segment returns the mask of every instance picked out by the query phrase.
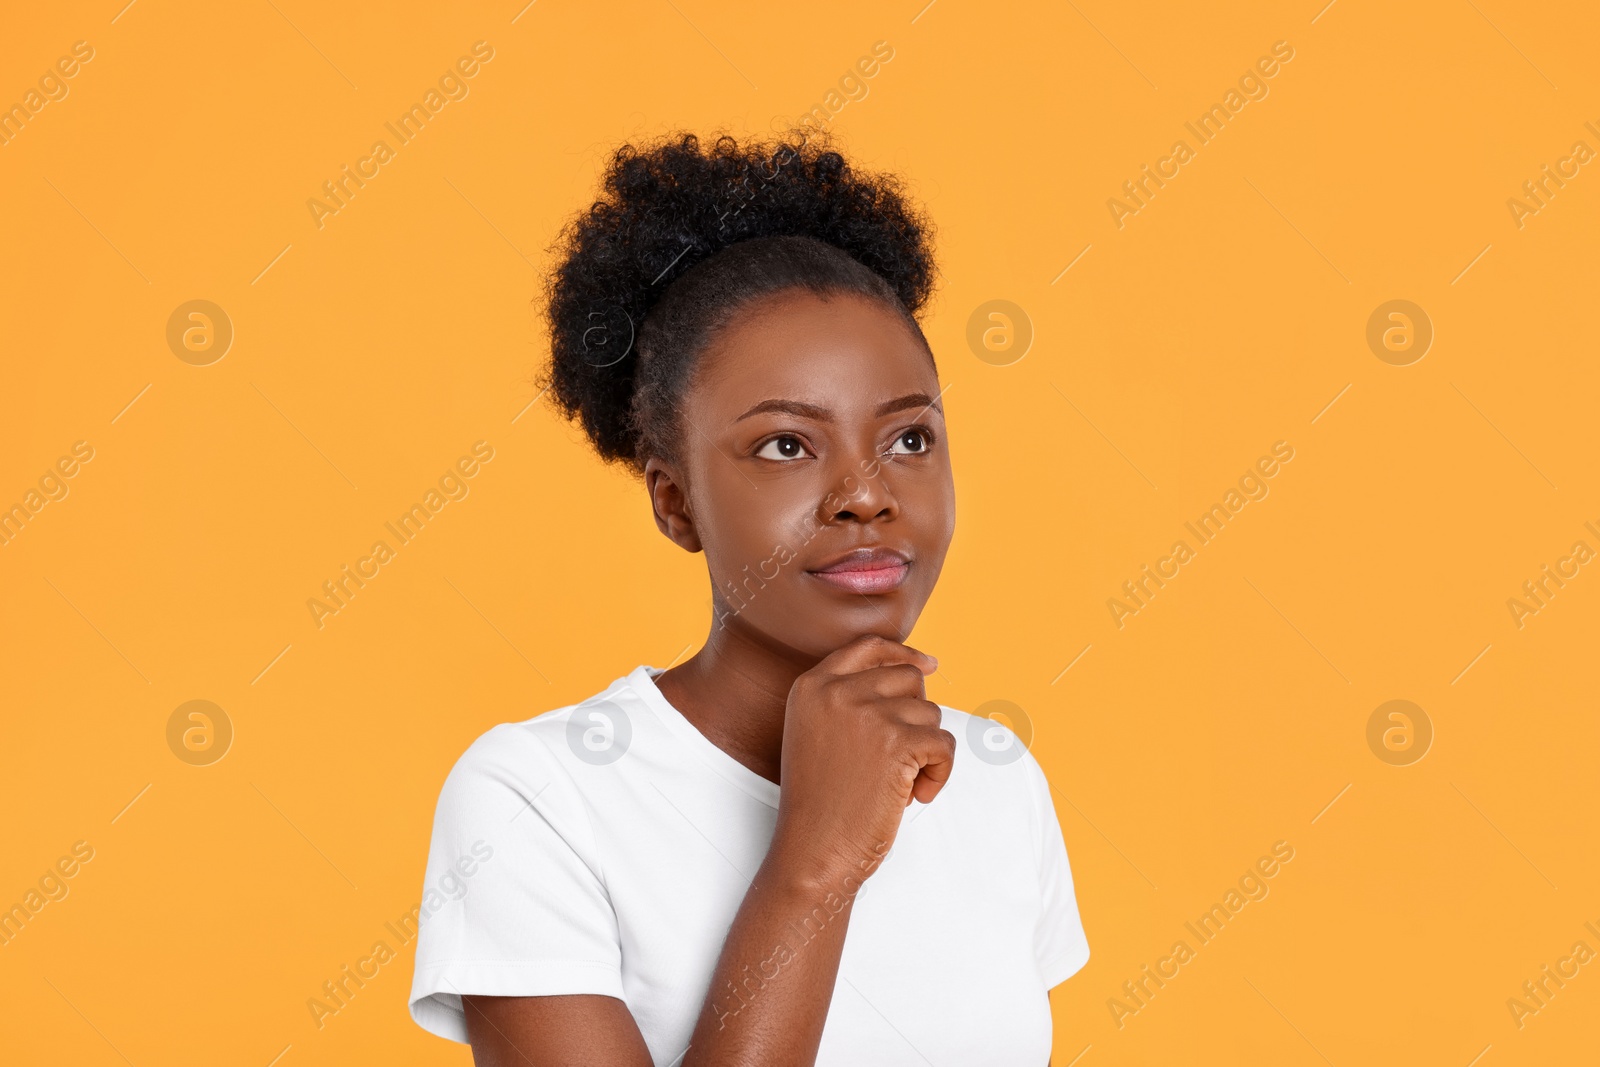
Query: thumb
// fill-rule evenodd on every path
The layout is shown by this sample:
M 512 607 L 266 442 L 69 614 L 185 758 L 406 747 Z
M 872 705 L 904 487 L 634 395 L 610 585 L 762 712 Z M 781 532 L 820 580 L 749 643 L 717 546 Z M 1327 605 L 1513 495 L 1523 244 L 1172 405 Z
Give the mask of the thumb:
M 947 730 L 930 726 L 911 747 L 910 752 L 920 766 L 909 795 L 925 804 L 930 803 L 941 791 L 951 774 L 955 752 L 955 737 Z

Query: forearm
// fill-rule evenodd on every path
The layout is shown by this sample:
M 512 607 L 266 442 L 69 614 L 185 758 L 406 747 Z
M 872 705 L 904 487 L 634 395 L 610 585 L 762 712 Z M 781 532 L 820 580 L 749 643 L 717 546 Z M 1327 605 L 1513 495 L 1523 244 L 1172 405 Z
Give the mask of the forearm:
M 878 856 L 861 862 L 858 871 L 818 878 L 787 871 L 781 860 L 770 855 L 749 889 L 727 935 L 701 1015 L 682 1067 L 812 1067 L 834 989 L 853 902 L 863 882 L 879 862 Z

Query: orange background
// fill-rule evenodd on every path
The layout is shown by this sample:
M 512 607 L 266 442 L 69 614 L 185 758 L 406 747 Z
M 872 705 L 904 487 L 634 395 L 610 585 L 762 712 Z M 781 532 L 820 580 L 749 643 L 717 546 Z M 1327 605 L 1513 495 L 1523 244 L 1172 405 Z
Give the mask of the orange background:
M 1506 203 L 1600 125 L 1595 12 L 1585 4 L 1252 2 L 1204 12 L 1185 5 L 818 4 L 765 11 L 710 1 L 415 5 L 400 13 L 288 0 L 231 5 L 113 0 L 11 11 L 0 36 L 0 103 L 18 101 L 81 39 L 95 53 L 0 151 L 0 192 L 6 205 L 0 507 L 19 502 L 78 440 L 94 455 L 0 552 L 4 724 L 0 906 L 18 902 L 80 840 L 95 853 L 0 953 L 8 1060 L 83 1064 L 468 1063 L 406 1016 L 413 944 L 318 1030 L 305 1003 L 418 902 L 432 809 L 447 768 L 483 729 L 586 697 L 640 662 L 663 667 L 696 647 L 709 623 L 703 566 L 655 533 L 640 486 L 599 466 L 531 385 L 545 343 L 533 302 L 559 222 L 588 201 L 608 150 L 675 127 L 764 133 L 812 109 L 880 39 L 895 53 L 830 122 L 860 167 L 900 171 L 938 223 L 943 284 L 929 317 L 957 461 L 959 527 L 942 583 L 912 641 L 942 660 L 930 697 L 961 709 L 1014 701 L 1054 786 L 1093 955 L 1055 995 L 1055 1064 L 1546 1064 L 1593 1058 L 1600 966 L 1592 961 L 1519 1028 L 1506 1002 L 1600 927 L 1594 691 L 1600 578 L 1592 561 L 1519 627 L 1506 602 L 1600 526 L 1592 320 L 1600 178 L 1591 162 L 1521 226 Z M 495 450 L 469 487 L 320 629 L 305 606 L 479 440 Z M 319 229 L 306 205 L 479 40 L 495 51 L 454 100 Z M 1295 858 L 1146 1005 L 1117 1025 L 1108 1004 L 1281 839 Z M 1107 605 L 1280 440 L 1295 458 L 1120 629 Z M 1295 55 L 1120 229 L 1106 202 L 1157 160 L 1279 40 Z M 220 305 L 236 334 L 220 361 L 192 366 L 167 346 L 168 317 L 194 298 Z M 1418 304 L 1436 333 L 1423 359 L 1396 367 L 1367 346 L 1368 317 L 1393 298 Z M 168 747 L 167 720 L 187 700 L 214 701 L 235 730 L 224 759 L 194 767 Z M 1368 717 L 1394 698 L 1415 702 L 1435 733 L 1422 760 L 1396 767 L 1367 746 Z M 1021 307 L 1035 335 L 1022 359 L 979 359 L 966 340 L 973 310 L 998 298 Z

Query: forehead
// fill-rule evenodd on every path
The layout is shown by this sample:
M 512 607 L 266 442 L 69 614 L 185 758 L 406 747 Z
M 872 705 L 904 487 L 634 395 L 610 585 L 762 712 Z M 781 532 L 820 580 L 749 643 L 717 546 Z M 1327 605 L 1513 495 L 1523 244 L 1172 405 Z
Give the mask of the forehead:
M 718 409 L 740 405 L 739 411 L 763 400 L 778 398 L 805 400 L 846 414 L 913 391 L 938 393 L 937 375 L 930 354 L 898 313 L 875 299 L 855 294 L 830 294 L 824 297 L 807 290 L 792 290 L 759 301 L 740 311 L 717 335 L 699 359 L 689 400 L 693 405 Z

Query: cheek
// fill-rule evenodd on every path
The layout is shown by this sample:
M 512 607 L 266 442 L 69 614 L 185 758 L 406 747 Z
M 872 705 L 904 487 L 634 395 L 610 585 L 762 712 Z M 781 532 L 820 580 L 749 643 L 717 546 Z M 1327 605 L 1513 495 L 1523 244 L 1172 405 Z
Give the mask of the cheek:
M 912 535 L 924 553 L 936 553 L 941 559 L 953 536 L 956 518 L 955 494 L 952 473 L 946 462 L 937 470 L 927 472 L 924 476 L 906 480 L 906 485 L 896 493 L 901 499 L 904 518 L 911 530 Z
M 953 496 L 941 498 L 934 509 L 929 514 L 925 529 L 919 533 L 918 538 L 922 545 L 922 558 L 927 565 L 923 569 L 923 577 L 927 584 L 925 592 L 930 593 L 942 567 L 955 532 L 956 518 Z
M 723 480 L 710 486 L 714 491 L 699 498 L 696 524 L 712 580 L 719 589 L 730 583 L 766 582 L 770 594 L 773 583 L 786 583 L 798 569 L 798 560 L 816 529 L 816 494 L 801 486 L 799 478 L 791 482 L 763 482 L 758 491 L 740 477 L 739 472 L 730 465 Z

